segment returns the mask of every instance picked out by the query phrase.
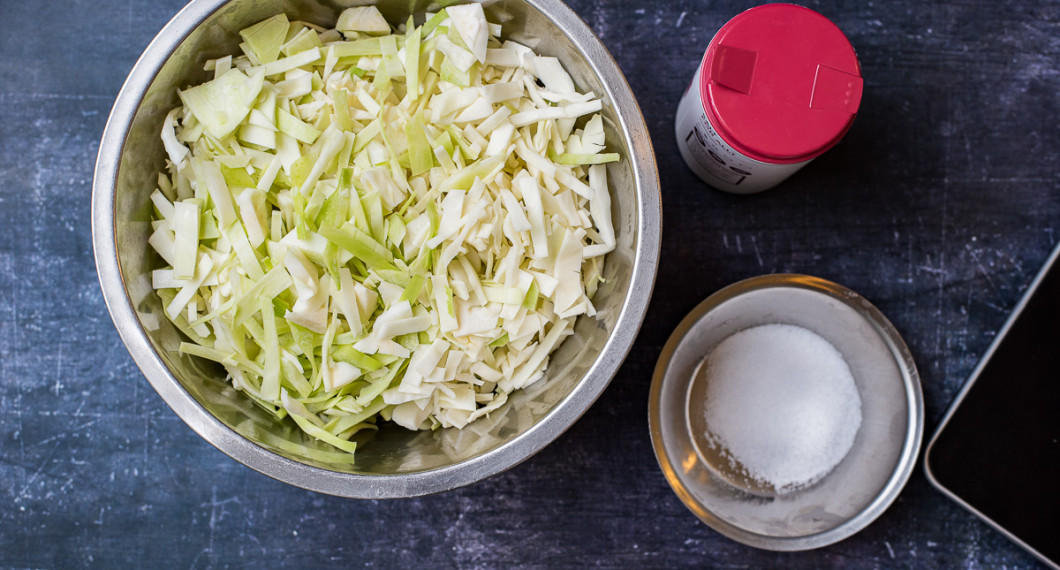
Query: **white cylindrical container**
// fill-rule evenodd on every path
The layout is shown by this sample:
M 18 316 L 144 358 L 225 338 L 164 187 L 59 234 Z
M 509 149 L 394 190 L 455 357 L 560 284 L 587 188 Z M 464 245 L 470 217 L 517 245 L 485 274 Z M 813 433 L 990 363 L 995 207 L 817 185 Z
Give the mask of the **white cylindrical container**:
M 710 42 L 702 61 L 678 107 L 675 128 L 679 152 L 694 173 L 710 185 L 729 192 L 748 194 L 772 188 L 836 144 L 851 127 L 861 100 L 863 82 L 856 53 L 844 34 L 829 19 L 807 8 L 790 4 L 770 4 L 746 10 L 725 24 Z

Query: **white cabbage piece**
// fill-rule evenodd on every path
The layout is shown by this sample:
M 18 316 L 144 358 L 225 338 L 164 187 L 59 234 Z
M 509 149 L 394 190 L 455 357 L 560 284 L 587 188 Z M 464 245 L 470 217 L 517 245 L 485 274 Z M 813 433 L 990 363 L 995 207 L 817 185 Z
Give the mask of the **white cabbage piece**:
M 383 16 L 375 6 L 359 6 L 345 9 L 340 15 L 335 28 L 341 32 L 362 32 L 368 34 L 386 34 L 390 32 L 389 25 Z

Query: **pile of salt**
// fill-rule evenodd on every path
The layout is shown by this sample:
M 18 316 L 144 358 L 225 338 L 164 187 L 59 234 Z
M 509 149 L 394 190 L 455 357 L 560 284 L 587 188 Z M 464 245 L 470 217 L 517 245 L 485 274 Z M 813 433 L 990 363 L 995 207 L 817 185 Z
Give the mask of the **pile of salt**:
M 861 401 L 849 367 L 837 349 L 826 340 L 805 328 L 790 325 L 773 324 L 753 327 L 734 334 L 717 345 L 708 357 L 706 371 L 707 384 L 705 414 L 708 440 L 717 444 L 752 478 L 782 492 L 804 487 L 817 481 L 833 469 L 849 452 L 861 423 Z

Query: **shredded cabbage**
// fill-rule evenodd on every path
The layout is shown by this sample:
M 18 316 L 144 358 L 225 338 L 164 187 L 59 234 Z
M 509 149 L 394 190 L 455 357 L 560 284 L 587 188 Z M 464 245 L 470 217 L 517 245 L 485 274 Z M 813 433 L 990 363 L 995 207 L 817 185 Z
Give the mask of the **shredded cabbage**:
M 602 278 L 604 257 L 616 244 L 604 163 L 620 160 L 616 153 L 606 153 L 600 99 L 579 91 L 558 61 L 500 37 L 500 27 L 487 22 L 480 4 L 444 8 L 417 28 L 411 19 L 394 31 L 374 6 L 345 9 L 333 31 L 275 16 L 241 31 L 243 55 L 209 61 L 214 79 L 178 92 L 183 105 L 167 115 L 160 135 L 169 161 L 151 198 L 155 216 L 150 243 L 166 264 L 151 275 L 169 318 L 189 337 L 179 351 L 220 363 L 234 386 L 278 418 L 290 417 L 305 433 L 348 453 L 356 451 L 352 435 L 388 419 L 409 429 L 460 428 L 505 404 L 510 393 L 536 382 L 577 317 L 596 315 L 591 298 Z

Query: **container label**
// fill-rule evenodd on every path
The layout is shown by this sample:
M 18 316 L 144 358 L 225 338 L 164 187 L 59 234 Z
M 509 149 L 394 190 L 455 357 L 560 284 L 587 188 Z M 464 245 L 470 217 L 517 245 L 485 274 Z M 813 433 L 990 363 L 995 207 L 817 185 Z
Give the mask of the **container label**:
M 738 151 L 725 142 L 710 123 L 705 111 L 699 88 L 702 70 L 702 62 L 679 104 L 675 124 L 675 132 L 680 153 L 693 172 L 707 183 L 719 189 L 735 193 L 756 193 L 775 186 L 807 164 L 811 160 L 790 164 L 766 163 L 751 158 Z

